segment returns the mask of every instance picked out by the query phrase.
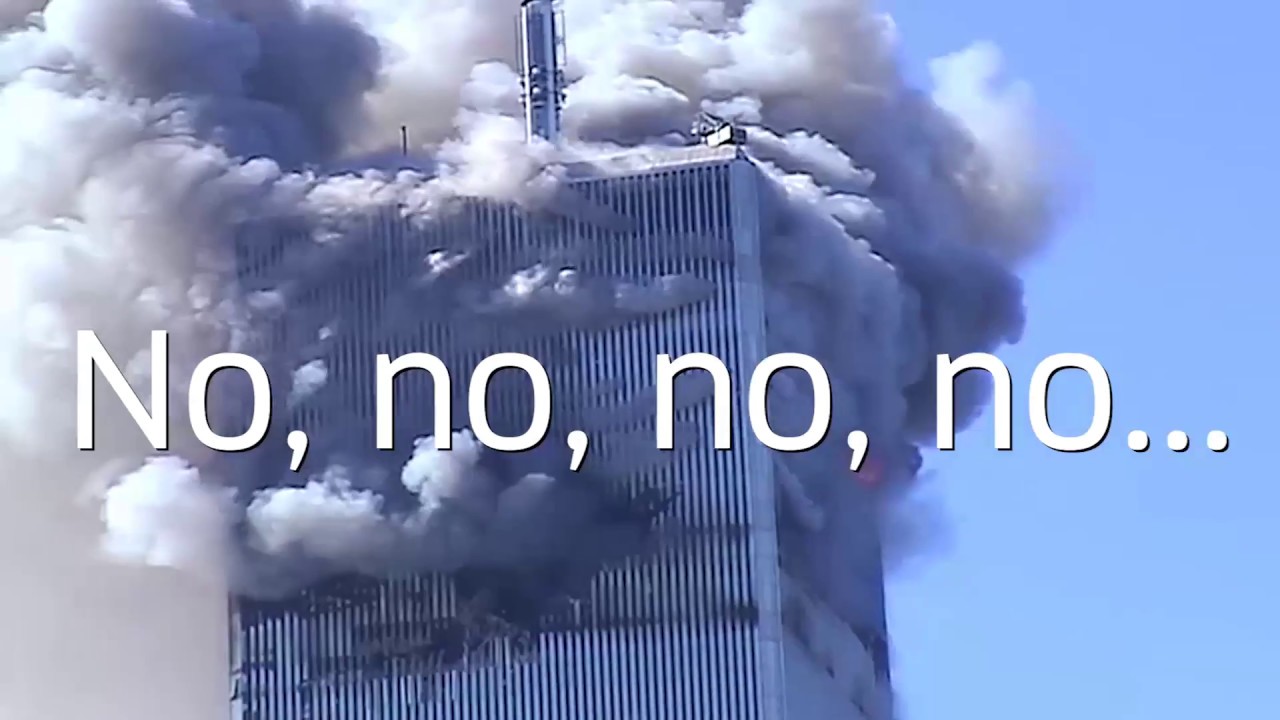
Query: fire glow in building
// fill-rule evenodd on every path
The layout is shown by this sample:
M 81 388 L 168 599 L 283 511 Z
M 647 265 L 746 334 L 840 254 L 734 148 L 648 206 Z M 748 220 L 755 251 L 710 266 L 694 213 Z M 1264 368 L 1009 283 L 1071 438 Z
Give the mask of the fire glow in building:
M 747 378 L 770 352 L 759 245 L 782 215 L 778 192 L 746 153 L 737 128 L 713 123 L 699 145 L 631 156 L 625 173 L 573 167 L 566 194 L 537 214 L 497 202 L 474 201 L 423 227 L 412 224 L 394 208 L 371 220 L 369 265 L 312 301 L 353 307 L 364 321 L 348 328 L 343 346 L 328 357 L 333 378 L 350 378 L 332 397 L 346 412 L 315 404 L 299 417 L 314 443 L 345 436 L 354 448 L 372 444 L 375 355 L 428 351 L 444 359 L 454 376 L 454 407 L 465 406 L 466 376 L 485 355 L 521 351 L 565 371 L 552 379 L 556 402 L 577 408 L 573 423 L 588 417 L 592 444 L 585 466 L 611 469 L 583 478 L 614 480 L 624 492 L 610 508 L 617 526 L 651 530 L 656 539 L 652 550 L 587 569 L 531 564 L 528 577 L 494 570 L 383 579 L 337 578 L 285 601 L 234 599 L 231 616 L 233 715 L 237 720 L 820 720 L 888 718 L 890 705 L 882 571 L 869 491 L 852 480 L 837 507 L 844 537 L 819 541 L 841 559 L 813 558 L 804 540 L 789 540 L 779 510 L 791 470 L 754 437 L 746 421 Z M 476 237 L 485 250 L 470 257 L 472 277 L 502 277 L 533 247 L 573 247 L 578 270 L 616 277 L 697 277 L 703 281 L 652 293 L 639 283 L 621 306 L 634 305 L 634 318 L 545 329 L 520 321 L 457 323 L 386 321 L 394 311 L 385 292 L 430 258 L 445 238 Z M 677 398 L 677 433 L 705 434 L 701 447 L 678 449 L 656 464 L 626 441 L 636 423 L 612 399 L 654 387 L 656 357 L 698 352 L 721 358 L 733 378 L 732 451 L 711 450 L 712 406 Z M 528 0 L 522 10 L 529 134 L 554 140 L 559 131 L 560 42 L 551 0 Z M 430 413 L 404 410 L 431 406 L 433 387 L 428 374 L 410 371 L 396 380 L 398 451 L 430 431 Z M 490 405 L 503 405 L 518 435 L 527 419 L 527 397 L 519 381 L 493 384 Z M 811 587 L 816 576 L 837 571 L 852 575 L 856 594 L 830 602 Z M 587 582 L 579 601 L 544 603 L 551 578 L 575 574 Z M 568 431 L 556 413 L 547 444 L 561 443 Z M 486 298 L 469 298 L 470 311 L 483 316 Z M 666 310 L 653 302 L 685 299 Z M 639 433 L 652 451 L 652 429 Z

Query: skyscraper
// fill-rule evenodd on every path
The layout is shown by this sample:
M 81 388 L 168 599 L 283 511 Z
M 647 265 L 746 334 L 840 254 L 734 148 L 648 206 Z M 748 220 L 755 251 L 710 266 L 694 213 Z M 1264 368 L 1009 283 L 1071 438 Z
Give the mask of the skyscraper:
M 533 212 L 508 204 L 472 199 L 421 225 L 393 206 L 370 218 L 360 262 L 306 294 L 297 312 L 346 317 L 342 339 L 324 353 L 337 386 L 293 417 L 311 435 L 373 463 L 374 355 L 434 351 L 462 379 L 488 354 L 527 353 L 555 371 L 551 445 L 578 428 L 591 436 L 591 472 L 574 476 L 579 498 L 592 496 L 576 546 L 538 547 L 538 533 L 503 538 L 508 547 L 475 567 L 379 580 L 339 577 L 285 601 L 237 600 L 232 611 L 232 667 L 236 720 L 475 719 L 743 720 L 884 719 L 889 708 L 881 567 L 870 499 L 848 491 L 834 504 L 842 517 L 816 538 L 784 530 L 781 492 L 796 479 L 783 458 L 756 441 L 746 420 L 747 382 L 771 350 L 761 242 L 787 215 L 779 192 L 743 150 L 741 130 L 707 115 L 699 122 L 703 145 L 633 152 L 619 162 L 569 167 L 570 178 L 552 201 Z M 526 129 L 530 141 L 559 141 L 564 47 L 554 0 L 524 0 L 521 13 Z M 710 382 L 676 383 L 674 416 L 680 441 L 672 452 L 653 453 L 656 356 L 708 353 L 726 365 L 732 383 L 731 450 L 712 450 L 708 439 L 716 421 Z M 401 447 L 432 431 L 424 411 L 439 400 L 429 375 L 408 373 L 394 387 L 400 414 L 395 438 Z M 492 384 L 487 404 L 503 434 L 518 435 L 528 426 L 529 394 L 519 380 Z M 465 405 L 466 383 L 454 379 L 452 406 Z M 441 285 L 433 294 L 399 292 L 425 283 Z M 262 264 L 246 256 L 242 273 L 250 278 Z M 656 534 L 656 548 L 628 541 Z M 853 578 L 836 584 L 821 582 L 830 573 Z M 435 267 L 450 268 L 443 282 Z
M 235 717 L 241 720 L 419 718 L 494 720 L 606 718 L 621 720 L 883 718 L 888 704 L 881 575 L 873 530 L 856 536 L 861 547 L 838 548 L 867 601 L 840 614 L 804 588 L 817 570 L 792 563 L 778 520 L 780 474 L 790 472 L 752 434 L 746 421 L 747 379 L 769 352 L 759 243 L 781 212 L 777 192 L 739 145 L 681 147 L 631 157 L 625 174 L 580 169 L 551 211 L 532 213 L 494 202 L 468 202 L 446 217 L 418 228 L 393 211 L 372 220 L 370 264 L 313 301 L 355 308 L 345 345 L 330 354 L 332 376 L 348 382 L 333 393 L 346 412 L 319 404 L 300 418 L 313 435 L 348 438 L 355 453 L 373 446 L 373 361 L 376 353 L 434 352 L 465 376 L 481 357 L 496 352 L 524 352 L 563 370 L 553 378 L 557 402 L 578 408 L 571 422 L 587 422 L 593 437 L 588 466 L 607 467 L 622 486 L 676 489 L 653 552 L 608 563 L 593 577 L 583 602 L 548 605 L 518 631 L 496 626 L 481 644 L 456 639 L 458 615 L 474 614 L 474 592 L 461 577 L 415 576 L 389 580 L 338 579 L 284 602 L 236 600 L 232 624 Z M 603 320 L 579 317 L 576 329 L 531 327 L 518 321 L 444 325 L 408 314 L 393 322 L 388 292 L 437 247 L 457 244 L 459 236 L 476 239 L 470 275 L 501 277 L 533 248 L 565 247 L 581 272 L 650 280 L 611 291 L 624 315 Z M 637 436 L 625 409 L 647 410 L 617 398 L 640 397 L 655 384 L 655 357 L 707 352 L 724 361 L 733 379 L 732 451 L 711 450 L 712 404 L 677 402 L 678 431 L 707 436 L 705 446 L 674 451 L 664 462 L 649 463 L 628 439 Z M 425 372 L 397 380 L 397 407 L 430 407 L 432 387 Z M 398 409 L 397 443 L 431 432 L 427 421 Z M 489 595 L 531 612 L 541 596 L 531 591 Z M 490 402 L 519 408 L 520 391 L 496 385 Z M 462 295 L 471 314 L 481 317 L 494 299 Z M 702 279 L 683 288 L 653 287 L 676 275 Z M 561 443 L 569 427 L 554 423 L 547 444 Z M 652 444 L 652 431 L 641 417 L 641 438 Z M 455 397 L 465 397 L 465 383 L 455 380 Z M 364 426 L 333 427 L 334 418 Z

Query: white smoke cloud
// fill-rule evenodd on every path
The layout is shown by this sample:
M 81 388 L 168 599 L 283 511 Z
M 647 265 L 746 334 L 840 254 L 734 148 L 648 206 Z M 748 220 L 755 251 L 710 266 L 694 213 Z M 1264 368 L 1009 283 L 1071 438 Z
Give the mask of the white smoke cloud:
M 179 458 L 167 456 L 150 459 L 144 466 L 122 478 L 107 491 L 103 503 L 103 519 L 106 530 L 105 550 L 115 559 L 124 562 L 186 570 L 220 581 L 225 577 L 225 555 L 230 545 L 228 531 L 233 513 L 234 490 L 202 482 L 198 470 Z
M 358 567 L 376 557 L 390 541 L 382 514 L 383 499 L 371 491 L 354 489 L 344 471 L 332 467 L 320 477 L 309 482 L 304 487 L 271 489 L 259 494 L 245 511 L 253 533 L 252 542 L 256 548 L 269 555 L 285 555 L 292 552 Z
M 289 401 L 291 405 L 295 404 L 313 395 L 323 387 L 327 381 L 329 373 L 326 363 L 322 360 L 312 360 L 294 371 Z
M 468 482 L 468 477 L 479 459 L 482 447 L 470 431 L 455 432 L 448 451 L 437 449 L 434 437 L 422 438 L 415 442 L 413 454 L 402 471 L 401 481 L 406 488 L 420 499 L 423 505 L 438 505 L 442 499 L 454 496 L 464 489 Z
M 1009 220 L 1032 225 L 1045 222 L 1048 181 L 1042 143 L 1036 132 L 1032 91 L 1026 83 L 1015 82 L 1002 87 L 1003 58 L 999 48 L 987 41 L 930 62 L 935 87 L 932 96 L 935 103 L 960 121 L 983 151 L 972 159 L 987 166 L 974 168 L 973 181 L 984 185 L 970 189 L 973 195 L 996 205 L 998 212 Z M 997 249 L 1016 257 L 1029 248 L 1014 245 Z

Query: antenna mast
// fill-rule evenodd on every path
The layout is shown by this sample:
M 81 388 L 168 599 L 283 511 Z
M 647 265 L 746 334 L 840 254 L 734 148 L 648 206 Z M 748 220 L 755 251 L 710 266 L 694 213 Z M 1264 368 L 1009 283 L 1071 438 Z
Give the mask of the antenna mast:
M 563 22 L 563 14 L 559 0 L 523 0 L 520 11 L 520 43 L 527 139 L 531 141 L 536 137 L 558 144 L 561 134 L 561 109 L 565 88 L 563 68 L 566 56 L 564 38 L 560 28 Z

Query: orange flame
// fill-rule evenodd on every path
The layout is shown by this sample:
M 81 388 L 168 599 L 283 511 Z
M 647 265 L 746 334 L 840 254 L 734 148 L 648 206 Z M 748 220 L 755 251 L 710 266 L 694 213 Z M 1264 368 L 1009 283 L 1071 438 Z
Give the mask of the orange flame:
M 877 457 L 869 454 L 865 459 L 860 469 L 854 473 L 860 481 L 867 485 L 876 485 L 881 482 L 883 475 L 883 466 Z

